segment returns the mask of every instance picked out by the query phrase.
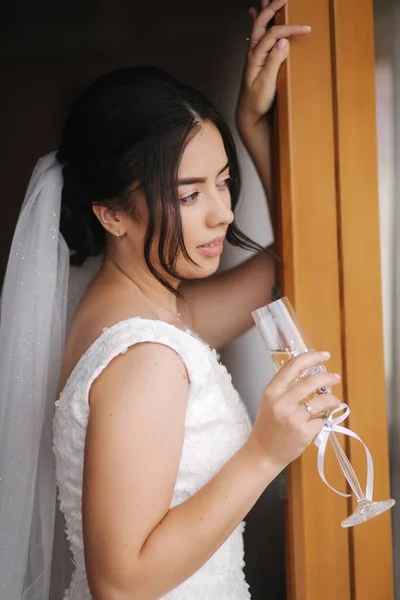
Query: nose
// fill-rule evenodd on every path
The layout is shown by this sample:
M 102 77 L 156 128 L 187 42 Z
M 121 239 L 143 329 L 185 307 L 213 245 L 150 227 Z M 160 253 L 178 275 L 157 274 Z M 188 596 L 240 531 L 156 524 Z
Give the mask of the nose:
M 216 228 L 222 225 L 226 227 L 234 221 L 234 215 L 231 206 L 230 194 L 221 195 L 220 193 L 216 192 L 214 194 L 210 195 L 209 204 L 207 215 L 207 226 L 211 228 Z

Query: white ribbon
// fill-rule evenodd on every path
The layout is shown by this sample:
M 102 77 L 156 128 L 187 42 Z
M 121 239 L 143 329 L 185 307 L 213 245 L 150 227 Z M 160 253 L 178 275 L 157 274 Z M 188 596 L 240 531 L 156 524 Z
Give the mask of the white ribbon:
M 318 469 L 320 477 L 328 487 L 336 493 L 347 498 L 352 494 L 346 494 L 339 491 L 334 488 L 327 482 L 324 471 L 324 463 L 326 447 L 331 433 L 341 433 L 354 438 L 362 443 L 365 450 L 367 461 L 367 469 L 366 488 L 365 497 L 372 502 L 373 488 L 374 470 L 372 457 L 370 451 L 360 437 L 348 428 L 338 425 L 346 419 L 350 413 L 350 409 L 347 404 L 341 403 L 339 407 L 333 411 L 329 417 L 324 421 L 324 426 L 314 443 L 318 448 Z M 344 410 L 340 416 L 333 418 L 335 414 Z M 351 484 L 341 464 L 342 471 L 351 485 Z

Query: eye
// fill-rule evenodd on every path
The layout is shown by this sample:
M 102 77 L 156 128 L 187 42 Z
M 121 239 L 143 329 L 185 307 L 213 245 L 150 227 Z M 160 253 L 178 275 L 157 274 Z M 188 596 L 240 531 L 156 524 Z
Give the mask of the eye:
M 187 204 L 185 205 L 191 204 L 196 200 L 199 194 L 200 193 L 196 191 L 191 194 L 180 199 L 180 202 L 183 204 Z
M 229 176 L 217 184 L 217 187 L 224 189 L 230 189 L 232 185 L 233 181 L 233 178 Z

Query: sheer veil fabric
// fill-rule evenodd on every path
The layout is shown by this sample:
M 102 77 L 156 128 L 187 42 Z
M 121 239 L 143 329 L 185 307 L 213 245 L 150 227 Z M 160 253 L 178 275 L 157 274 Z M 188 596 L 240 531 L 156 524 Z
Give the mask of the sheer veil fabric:
M 61 195 L 63 182 L 62 170 L 53 153 L 39 159 L 30 181 L 14 234 L 1 296 L 0 334 L 0 600 L 60 600 L 69 582 L 70 568 L 63 519 L 57 508 L 55 470 L 53 451 L 53 419 L 57 385 L 66 336 L 69 277 L 69 250 L 59 230 Z M 87 267 L 73 287 L 73 306 L 77 304 L 90 278 Z M 99 262 L 95 260 L 94 269 L 98 270 Z

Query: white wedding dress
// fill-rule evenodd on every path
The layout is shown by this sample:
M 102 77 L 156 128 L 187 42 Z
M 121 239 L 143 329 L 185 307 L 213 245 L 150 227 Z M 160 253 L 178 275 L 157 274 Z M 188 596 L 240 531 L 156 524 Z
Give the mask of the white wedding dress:
M 106 329 L 81 358 L 71 375 L 57 402 L 54 420 L 54 449 L 61 510 L 65 514 L 67 535 L 72 553 L 75 567 L 70 586 L 63 600 L 91 600 L 85 572 L 81 514 L 83 462 L 86 430 L 89 412 L 88 398 L 90 386 L 112 359 L 136 343 L 153 342 L 166 345 L 178 353 L 186 367 L 190 381 L 189 395 L 186 413 L 184 440 L 179 470 L 171 502 L 171 507 L 183 502 L 205 485 L 245 442 L 250 432 L 250 422 L 245 408 L 225 367 L 220 364 L 216 351 L 211 349 L 200 339 L 188 330 L 184 332 L 173 326 L 160 321 L 133 318 L 118 323 Z M 243 571 L 243 522 L 211 558 L 191 577 L 162 598 L 170 600 L 248 600 L 250 595 Z

